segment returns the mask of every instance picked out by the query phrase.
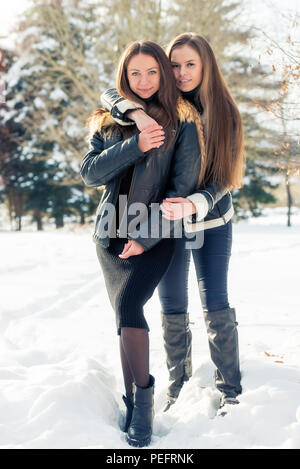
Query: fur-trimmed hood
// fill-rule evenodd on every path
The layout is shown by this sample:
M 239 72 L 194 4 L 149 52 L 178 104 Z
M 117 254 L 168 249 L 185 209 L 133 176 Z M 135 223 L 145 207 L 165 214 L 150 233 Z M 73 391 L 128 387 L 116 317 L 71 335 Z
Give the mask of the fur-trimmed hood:
M 87 126 L 89 129 L 89 137 L 91 138 L 96 132 L 100 132 L 103 129 L 107 129 L 111 128 L 116 127 L 116 123 L 112 117 L 110 113 L 110 112 L 103 108 L 97 108 L 89 117 L 87 122 Z

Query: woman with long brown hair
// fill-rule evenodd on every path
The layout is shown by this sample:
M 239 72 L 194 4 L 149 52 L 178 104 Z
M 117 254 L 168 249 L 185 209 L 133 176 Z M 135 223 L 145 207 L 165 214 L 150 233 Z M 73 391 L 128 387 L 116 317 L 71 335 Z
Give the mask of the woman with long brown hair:
M 211 356 L 216 368 L 215 379 L 216 387 L 221 393 L 219 415 L 225 415 L 231 405 L 239 403 L 237 396 L 242 392 L 240 371 L 237 326 L 235 309 L 229 306 L 227 285 L 228 271 L 232 242 L 232 223 L 233 209 L 230 190 L 241 186 L 244 169 L 243 140 L 243 128 L 240 114 L 219 68 L 213 51 L 206 39 L 194 33 L 184 33 L 174 39 L 170 44 L 167 51 L 173 70 L 178 88 L 183 98 L 188 101 L 197 109 L 202 125 L 201 140 L 201 168 L 198 180 L 197 191 L 185 198 L 166 198 L 161 207 L 164 217 L 169 220 L 178 220 L 183 218 L 186 232 L 195 232 L 204 231 L 204 242 L 202 247 L 192 250 L 208 337 Z M 176 401 L 183 384 L 191 375 L 191 332 L 189 328 L 187 286 L 191 251 L 185 248 L 185 239 L 177 239 L 175 249 L 175 254 L 168 270 L 161 281 L 158 288 L 162 309 L 164 339 L 170 378 L 166 410 Z M 101 97 L 106 106 L 111 109 L 112 116 L 127 125 L 132 119 L 140 130 L 155 124 L 142 108 L 134 103 L 121 100 L 114 90 L 109 90 Z
M 201 161 L 197 129 L 200 129 L 200 120 L 196 110 L 179 96 L 171 66 L 167 56 L 161 47 L 150 41 L 132 43 L 125 51 L 120 61 L 117 76 L 117 90 L 123 98 L 136 100 L 158 124 L 139 132 L 136 126 L 125 127 L 119 126 L 105 109 L 97 109 L 88 120 L 90 131 L 90 150 L 82 160 L 81 175 L 86 185 L 90 187 L 105 185 L 97 211 L 94 236 L 97 254 L 103 273 L 110 301 L 116 315 L 117 332 L 120 336 L 120 352 L 125 388 L 124 402 L 126 406 L 126 415 L 120 425 L 129 444 L 135 446 L 147 446 L 150 442 L 152 433 L 154 378 L 149 372 L 149 348 L 148 325 L 144 316 L 143 307 L 152 294 L 170 264 L 174 250 L 172 231 L 182 223 L 165 221 L 158 207 L 165 196 L 186 196 L 195 190 Z

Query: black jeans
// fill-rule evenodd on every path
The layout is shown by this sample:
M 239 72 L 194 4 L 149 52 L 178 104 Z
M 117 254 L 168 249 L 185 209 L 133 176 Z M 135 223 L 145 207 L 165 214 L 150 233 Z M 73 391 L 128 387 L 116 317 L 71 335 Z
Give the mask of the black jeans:
M 204 232 L 204 243 L 202 247 L 198 249 L 185 249 L 185 238 L 176 239 L 174 256 L 168 270 L 160 282 L 158 288 L 163 314 L 188 313 L 188 277 L 190 264 L 191 250 L 195 266 L 198 284 L 202 305 L 204 311 L 212 312 L 229 308 L 227 283 L 229 260 L 230 260 L 232 243 L 232 222 L 230 221 L 226 224 L 215 228 L 209 229 Z

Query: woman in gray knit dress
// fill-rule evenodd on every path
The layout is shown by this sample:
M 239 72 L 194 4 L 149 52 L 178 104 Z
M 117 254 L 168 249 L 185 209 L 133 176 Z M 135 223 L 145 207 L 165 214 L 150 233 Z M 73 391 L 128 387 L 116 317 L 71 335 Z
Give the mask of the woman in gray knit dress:
M 117 77 L 117 90 L 124 98 L 133 99 L 145 107 L 149 115 L 159 123 L 158 127 L 139 132 L 136 126 L 125 127 L 118 125 L 104 109 L 98 109 L 88 118 L 91 133 L 90 150 L 82 161 L 81 176 L 88 187 L 106 185 L 97 211 L 94 236 L 98 257 L 103 273 L 110 301 L 116 315 L 117 332 L 120 336 L 120 353 L 126 394 L 123 398 L 127 411 L 122 427 L 129 445 L 145 446 L 150 443 L 152 431 L 154 378 L 149 374 L 149 329 L 144 315 L 143 308 L 166 271 L 171 261 L 174 250 L 173 232 L 181 223 L 167 222 L 162 216 L 160 205 L 164 197 L 185 197 L 196 189 L 201 163 L 199 139 L 202 129 L 198 114 L 191 104 L 184 102 L 178 93 L 170 63 L 162 48 L 150 41 L 132 43 L 126 50 L 120 62 Z M 138 210 L 139 214 L 136 218 L 132 216 Z

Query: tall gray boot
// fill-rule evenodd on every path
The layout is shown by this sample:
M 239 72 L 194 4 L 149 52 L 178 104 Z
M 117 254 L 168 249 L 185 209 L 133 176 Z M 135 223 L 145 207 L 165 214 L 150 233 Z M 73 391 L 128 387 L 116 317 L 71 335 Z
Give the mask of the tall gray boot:
M 215 378 L 216 387 L 222 394 L 222 398 L 234 398 L 242 392 L 239 358 L 239 349 L 236 316 L 234 307 L 212 312 L 204 311 L 204 316 L 207 329 L 211 358 L 216 367 Z
M 192 334 L 189 325 L 189 315 L 185 313 L 180 314 L 162 314 L 162 321 L 164 345 L 166 353 L 167 365 L 169 372 L 169 381 L 167 401 L 164 411 L 168 410 L 178 397 L 182 387 L 185 381 L 188 381 L 192 374 Z

